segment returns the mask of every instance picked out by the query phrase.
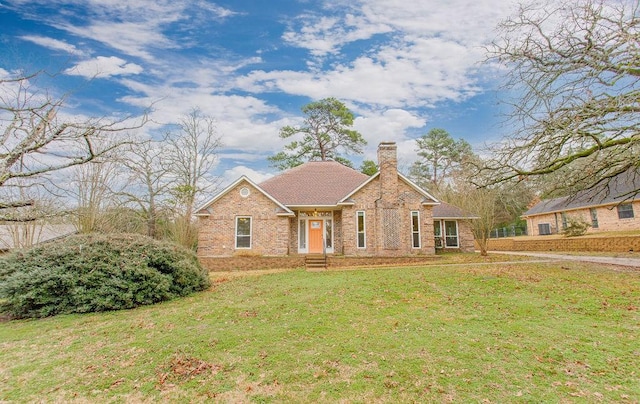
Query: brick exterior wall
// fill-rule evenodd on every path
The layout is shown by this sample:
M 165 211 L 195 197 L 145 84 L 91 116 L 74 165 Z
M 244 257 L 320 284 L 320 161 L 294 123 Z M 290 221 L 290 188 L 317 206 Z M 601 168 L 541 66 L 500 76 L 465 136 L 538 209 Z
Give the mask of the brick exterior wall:
M 634 218 L 619 219 L 616 205 L 599 206 L 595 207 L 598 219 L 598 228 L 589 227 L 588 233 L 594 233 L 606 231 L 615 231 L 636 230 L 640 230 L 640 200 L 638 201 L 633 201 L 632 205 L 634 213 Z M 549 213 L 528 217 L 526 218 L 528 231 L 529 235 L 535 236 L 540 235 L 538 224 L 549 223 L 553 234 L 562 233 L 562 218 L 561 213 Z M 588 223 L 591 223 L 591 215 L 589 207 L 581 209 L 575 209 L 566 211 L 567 217 L 580 217 Z M 556 217 L 557 219 L 557 227 L 556 224 Z
M 381 143 L 379 150 L 380 174 L 350 197 L 356 204 L 336 208 L 332 213 L 334 254 L 365 257 L 370 256 L 392 257 L 435 254 L 435 245 L 433 226 L 432 206 L 422 204 L 424 196 L 400 178 L 397 171 L 396 145 L 392 143 Z M 203 257 L 219 257 L 244 255 L 259 256 L 281 256 L 298 254 L 299 217 L 297 211 L 295 217 L 277 215 L 278 205 L 248 181 L 242 180 L 222 195 L 206 209 L 208 216 L 199 216 L 199 233 L 198 256 Z M 237 216 L 252 217 L 252 243 L 250 249 L 236 249 L 235 230 Z M 358 211 L 365 211 L 366 248 L 357 248 L 356 215 Z M 473 251 L 473 238 L 469 229 L 461 224 L 459 229 L 460 251 Z M 420 248 L 412 248 L 412 211 L 419 211 Z M 248 196 L 242 197 L 239 190 L 246 187 L 251 191 Z
M 459 244 L 459 250 L 462 252 L 475 252 L 475 240 L 473 235 L 472 228 L 470 223 L 464 220 L 458 220 Z
M 424 197 L 403 181 L 397 181 L 396 202 L 380 201 L 381 197 L 386 191 L 382 184 L 381 177 L 377 177 L 350 198 L 356 202 L 353 206 L 345 206 L 342 211 L 343 250 L 345 255 L 368 256 L 399 256 L 417 254 L 435 254 L 435 242 L 433 232 L 432 206 L 422 206 Z M 393 249 L 385 248 L 383 215 L 385 209 L 397 209 L 397 222 L 398 247 Z M 421 248 L 412 248 L 411 211 L 418 211 L 420 218 L 420 228 Z M 365 232 L 366 248 L 357 248 L 357 235 L 356 228 L 358 211 L 365 211 Z
M 203 257 L 210 256 L 227 256 L 240 254 L 277 255 L 287 255 L 289 251 L 289 217 L 277 216 L 277 205 L 260 191 L 245 181 L 241 181 L 213 204 L 209 208 L 210 216 L 199 216 L 199 224 L 198 255 Z M 235 232 L 236 220 L 237 216 L 246 216 L 252 218 L 252 232 L 251 249 L 236 249 Z M 239 190 L 244 187 L 251 191 L 248 197 L 242 197 Z

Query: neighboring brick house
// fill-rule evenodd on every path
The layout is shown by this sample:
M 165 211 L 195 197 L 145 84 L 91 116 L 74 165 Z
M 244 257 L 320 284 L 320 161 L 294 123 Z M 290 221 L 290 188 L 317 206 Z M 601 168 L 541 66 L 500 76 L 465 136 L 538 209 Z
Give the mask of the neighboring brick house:
M 582 191 L 571 197 L 564 197 L 540 201 L 523 214 L 522 218 L 526 220 L 529 235 L 547 235 L 561 233 L 567 226 L 570 217 L 579 218 L 591 225 L 587 231 L 591 233 L 609 231 L 640 230 L 640 195 L 636 192 L 640 187 L 640 172 L 628 171 L 611 179 L 608 184 L 588 190 Z
M 358 256 L 402 256 L 418 254 L 435 254 L 436 247 L 473 251 L 473 237 L 465 218 L 460 209 L 440 202 L 397 171 L 397 149 L 395 143 L 380 143 L 378 150 L 379 173 L 368 176 L 334 161 L 318 161 L 306 163 L 258 184 L 243 176 L 227 187 L 198 209 L 196 213 L 200 221 L 198 255 L 203 257 L 230 256 L 238 254 L 272 255 L 276 256 L 325 253 Z

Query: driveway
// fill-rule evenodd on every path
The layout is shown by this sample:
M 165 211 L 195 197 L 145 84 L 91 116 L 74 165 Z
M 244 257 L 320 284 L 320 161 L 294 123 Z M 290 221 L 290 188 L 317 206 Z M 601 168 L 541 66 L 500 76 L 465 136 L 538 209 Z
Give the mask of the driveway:
M 577 255 L 571 255 L 547 253 L 533 252 L 500 251 L 489 251 L 489 253 L 515 255 L 521 255 L 556 260 L 589 262 L 629 267 L 640 268 L 640 258 L 611 257 L 601 256 Z

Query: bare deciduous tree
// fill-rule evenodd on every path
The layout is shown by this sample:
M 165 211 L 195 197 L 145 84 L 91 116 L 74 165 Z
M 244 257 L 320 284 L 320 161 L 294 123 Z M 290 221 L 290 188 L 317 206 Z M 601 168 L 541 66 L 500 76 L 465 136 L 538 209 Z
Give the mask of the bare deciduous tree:
M 440 196 L 443 200 L 461 208 L 468 213 L 473 214 L 476 218 L 468 220 L 482 256 L 487 254 L 488 241 L 492 230 L 502 224 L 513 222 L 519 218 L 533 198 L 533 193 L 526 183 L 509 181 L 482 187 L 475 185 L 473 181 L 485 183 L 490 182 L 490 178 L 478 178 L 477 173 L 474 168 L 483 165 L 481 157 L 471 155 L 450 178 L 449 184 L 440 190 Z
M 177 215 L 174 221 L 174 241 L 189 247 L 194 246 L 197 240 L 197 233 L 193 223 L 192 218 L 199 195 L 204 192 L 211 191 L 218 186 L 219 180 L 210 173 L 217 160 L 217 152 L 221 145 L 221 139 L 216 130 L 215 120 L 211 117 L 203 114 L 200 109 L 195 108 L 179 122 L 180 131 L 169 133 L 166 138 L 166 153 L 164 157 L 164 164 L 173 180 L 173 185 L 171 190 Z
M 517 15 L 500 24 L 500 38 L 490 50 L 492 61 L 502 64 L 509 72 L 508 90 L 517 95 L 516 99 L 510 102 L 512 109 L 511 121 L 516 133 L 494 149 L 495 157 L 484 169 L 493 171 L 492 182 L 514 179 L 527 179 L 556 173 L 555 189 L 570 195 L 578 189 L 606 185 L 611 178 L 624 171 L 638 169 L 640 158 L 640 2 L 627 0 L 579 0 L 575 1 L 549 1 L 540 5 L 521 7 Z
M 116 207 L 119 203 L 117 197 L 124 184 L 118 182 L 121 163 L 114 155 L 107 154 L 88 163 L 74 167 L 72 179 L 73 188 L 69 192 L 75 197 L 76 203 L 77 228 L 80 233 L 88 233 L 98 231 L 107 231 L 111 229 L 105 217 L 105 212 Z
M 104 118 L 75 120 L 65 116 L 62 109 L 66 100 L 64 96 L 55 98 L 37 88 L 32 82 L 38 75 L 10 78 L 0 78 L 0 189 L 9 186 L 16 180 L 40 178 L 54 172 L 89 162 L 120 146 L 123 142 L 116 141 L 104 142 L 107 137 L 113 139 L 116 134 L 131 129 L 138 128 L 146 123 L 146 115 L 141 120 L 132 123 L 128 118 L 113 120 Z M 32 205 L 32 200 L 0 197 L 0 211 Z M 0 214 L 0 220 L 10 219 L 9 215 Z M 34 217 L 21 220 L 34 220 L 38 218 Z
M 125 160 L 124 164 L 128 168 L 130 181 L 130 189 L 122 193 L 129 202 L 134 202 L 141 211 L 147 226 L 147 235 L 154 238 L 158 238 L 158 226 L 159 212 L 162 208 L 162 204 L 166 201 L 169 188 L 173 185 L 175 178 L 171 178 L 169 174 L 170 166 L 163 162 L 168 153 L 162 146 L 162 142 L 149 140 L 131 145 L 129 149 L 130 157 Z

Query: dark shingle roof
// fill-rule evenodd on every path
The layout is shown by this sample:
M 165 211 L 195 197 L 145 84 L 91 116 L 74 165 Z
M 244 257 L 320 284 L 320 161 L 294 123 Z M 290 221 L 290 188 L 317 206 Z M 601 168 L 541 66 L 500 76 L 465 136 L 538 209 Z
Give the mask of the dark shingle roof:
M 328 205 L 335 205 L 352 191 L 370 177 L 335 161 L 318 161 L 316 162 L 309 162 L 288 170 L 259 184 L 262 189 L 286 206 Z
M 441 219 L 445 218 L 449 219 L 464 218 L 474 218 L 475 216 L 466 212 L 460 208 L 457 207 L 444 202 L 439 203 L 441 204 L 433 206 L 433 219 Z
M 637 191 L 640 187 L 640 171 L 627 171 L 613 178 L 606 184 L 579 192 L 575 195 L 571 197 L 562 197 L 544 200 L 538 203 L 521 215 L 524 216 L 529 216 L 546 213 L 556 212 L 602 205 L 618 203 L 628 200 L 635 200 L 640 198 L 640 196 Z

